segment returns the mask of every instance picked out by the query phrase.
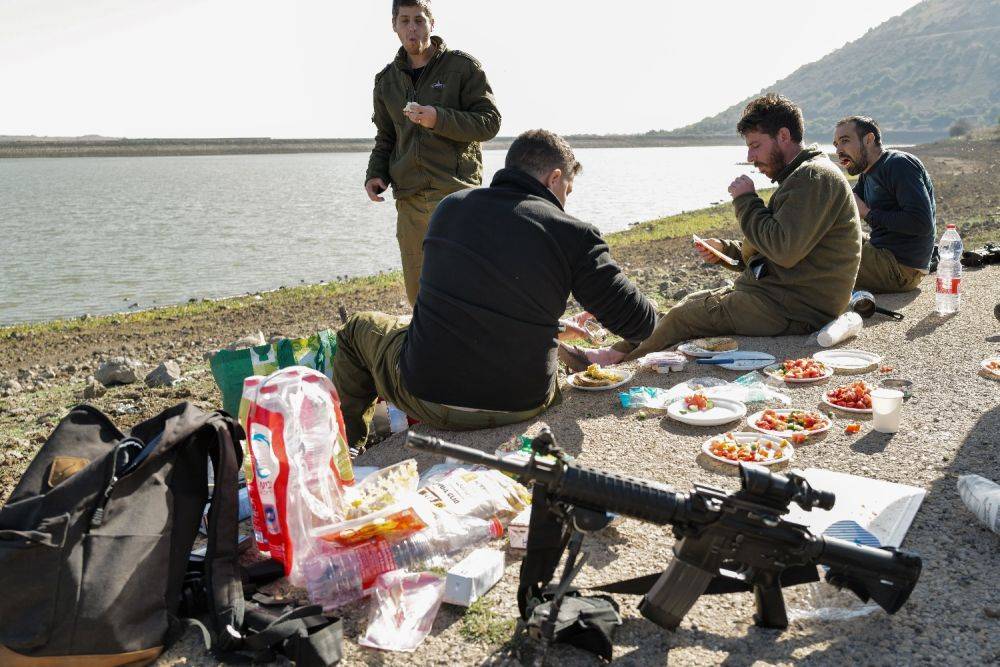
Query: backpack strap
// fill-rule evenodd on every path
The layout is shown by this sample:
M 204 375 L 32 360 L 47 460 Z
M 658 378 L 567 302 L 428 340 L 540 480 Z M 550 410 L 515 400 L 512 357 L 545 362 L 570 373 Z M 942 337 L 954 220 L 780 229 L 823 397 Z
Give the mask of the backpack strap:
M 208 518 L 207 542 L 204 569 L 211 626 L 215 629 L 217 647 L 224 652 L 238 647 L 241 637 L 245 607 L 243 592 L 238 566 L 238 475 L 242 460 L 235 425 L 231 418 L 221 413 L 217 413 L 211 417 L 206 425 L 214 430 L 215 438 L 209 438 L 208 449 L 214 469 L 215 483 Z

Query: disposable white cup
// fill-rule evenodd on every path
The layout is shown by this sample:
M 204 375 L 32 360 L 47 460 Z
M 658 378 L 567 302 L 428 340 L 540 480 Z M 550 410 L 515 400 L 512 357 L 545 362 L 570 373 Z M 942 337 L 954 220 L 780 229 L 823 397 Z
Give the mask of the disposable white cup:
M 885 388 L 878 388 L 871 392 L 873 415 L 873 430 L 883 433 L 895 433 L 899 431 L 901 413 L 903 402 L 903 392 L 898 390 Z

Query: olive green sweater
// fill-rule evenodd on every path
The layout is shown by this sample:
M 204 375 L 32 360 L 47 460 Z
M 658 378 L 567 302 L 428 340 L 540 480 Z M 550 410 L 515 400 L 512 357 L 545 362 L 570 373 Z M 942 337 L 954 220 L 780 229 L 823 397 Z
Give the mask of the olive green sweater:
M 860 262 L 862 238 L 859 216 L 849 183 L 843 174 L 815 144 L 800 152 L 775 179 L 779 185 L 767 205 L 756 193 L 743 194 L 733 201 L 744 238 L 742 243 L 727 243 L 726 253 L 740 260 L 741 274 L 735 283 L 734 289 L 757 293 L 767 298 L 792 321 L 805 323 L 817 329 L 844 312 L 848 305 Z M 762 255 L 767 273 L 760 279 L 755 278 L 746 265 Z
M 377 129 L 374 147 L 364 181 L 378 176 L 391 185 L 397 200 L 427 189 L 447 193 L 481 185 L 483 168 L 481 142 L 491 139 L 499 132 L 501 120 L 490 85 L 479 62 L 464 52 L 449 49 L 440 37 L 432 36 L 436 51 L 414 84 L 406 51 L 400 48 L 394 60 L 375 77 L 373 121 Z M 437 119 L 434 129 L 425 128 L 404 117 L 403 108 L 410 101 L 436 107 Z

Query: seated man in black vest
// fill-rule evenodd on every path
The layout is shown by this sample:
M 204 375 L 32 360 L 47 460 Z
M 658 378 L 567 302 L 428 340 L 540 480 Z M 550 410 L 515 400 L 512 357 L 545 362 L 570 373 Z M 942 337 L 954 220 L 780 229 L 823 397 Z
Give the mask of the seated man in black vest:
M 571 295 L 611 332 L 636 343 L 651 335 L 657 318 L 654 307 L 614 264 L 598 229 L 567 214 L 563 209 L 581 167 L 566 141 L 552 132 L 536 130 L 519 135 L 508 151 L 505 168 L 497 172 L 489 188 L 462 190 L 443 199 L 433 214 L 424 243 L 424 261 L 412 320 L 408 325 L 396 317 L 378 313 L 361 313 L 352 317 L 338 334 L 338 349 L 334 357 L 333 380 L 338 389 L 350 447 L 364 447 L 377 394 L 413 417 L 439 428 L 468 429 L 491 427 L 530 419 L 559 401 L 557 378 L 557 348 L 561 318 Z
M 936 209 L 932 182 L 922 163 L 914 156 L 901 151 L 882 148 L 880 128 L 871 117 L 851 116 L 840 121 L 836 127 L 833 142 L 841 163 L 851 175 L 860 175 L 854 190 L 859 215 L 872 228 L 863 245 L 861 262 L 855 288 L 878 293 L 904 292 L 915 289 L 930 270 L 936 235 Z

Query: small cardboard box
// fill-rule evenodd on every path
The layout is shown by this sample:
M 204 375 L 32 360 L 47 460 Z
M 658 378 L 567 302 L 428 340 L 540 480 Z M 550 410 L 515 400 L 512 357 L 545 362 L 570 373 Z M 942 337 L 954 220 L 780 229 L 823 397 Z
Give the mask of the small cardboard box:
M 450 604 L 468 607 L 497 583 L 503 575 L 505 562 L 503 552 L 493 549 L 481 548 L 474 551 L 447 572 L 443 601 Z
M 527 546 L 527 542 L 530 520 L 531 508 L 529 505 L 513 519 L 508 527 L 508 535 L 510 548 L 515 549 L 525 550 Z

